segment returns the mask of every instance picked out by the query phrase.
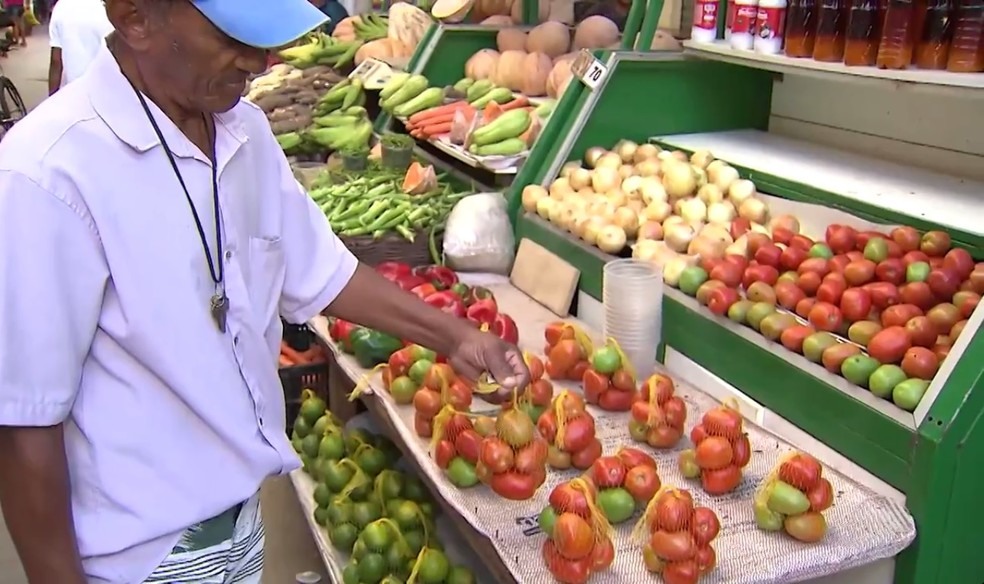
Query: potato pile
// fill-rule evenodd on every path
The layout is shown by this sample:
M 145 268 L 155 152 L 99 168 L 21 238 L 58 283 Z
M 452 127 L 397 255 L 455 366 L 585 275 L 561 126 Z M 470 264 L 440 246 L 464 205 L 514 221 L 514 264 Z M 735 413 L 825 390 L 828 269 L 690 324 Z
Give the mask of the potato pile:
M 259 107 L 265 113 L 275 136 L 304 130 L 312 124 L 314 106 L 325 91 L 343 79 L 330 68 L 325 66 L 317 66 L 301 70 L 285 64 L 276 64 L 267 73 L 252 80 L 244 97 Z

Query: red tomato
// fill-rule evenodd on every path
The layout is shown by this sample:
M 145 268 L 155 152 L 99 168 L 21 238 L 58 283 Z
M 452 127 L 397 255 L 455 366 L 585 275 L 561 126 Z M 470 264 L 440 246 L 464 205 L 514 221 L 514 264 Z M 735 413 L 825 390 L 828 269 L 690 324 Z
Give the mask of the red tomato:
M 536 424 L 538 430 L 540 434 L 548 443 L 552 443 L 555 441 L 557 430 L 557 422 L 556 415 L 553 409 L 548 409 L 540 416 Z
M 553 531 L 553 540 L 558 552 L 565 558 L 576 560 L 587 557 L 591 554 L 594 543 L 594 536 L 591 526 L 587 520 L 573 513 L 560 513 L 556 520 Z
M 923 347 L 932 347 L 936 342 L 938 334 L 937 327 L 925 316 L 918 316 L 911 319 L 905 324 L 905 328 L 913 345 Z
M 650 391 L 654 388 L 657 394 L 656 399 L 657 404 L 663 404 L 673 395 L 675 388 L 672 380 L 668 376 L 656 373 L 652 375 L 643 382 L 641 389 L 641 399 L 648 402 L 650 398 Z
M 796 234 L 791 239 L 788 245 L 793 248 L 799 249 L 807 252 L 811 249 L 815 242 L 807 236 L 800 234 Z
M 787 247 L 782 253 L 780 257 L 780 266 L 783 270 L 794 271 L 809 257 L 808 253 L 809 252 L 797 247 Z
M 573 452 L 571 457 L 572 465 L 579 470 L 586 470 L 602 453 L 602 447 L 600 441 L 595 438 L 584 448 L 576 452 Z
M 687 412 L 685 402 L 677 396 L 671 396 L 662 406 L 665 423 L 679 430 L 682 430 L 686 420 Z
M 453 444 L 448 440 L 440 440 L 436 446 L 434 452 L 434 459 L 439 468 L 443 469 L 447 469 L 451 461 L 455 455 L 455 449 Z
M 845 319 L 850 322 L 854 322 L 864 320 L 870 312 L 872 307 L 872 303 L 870 293 L 861 288 L 850 288 L 843 293 L 840 303 L 840 309 Z
M 425 417 L 418 412 L 415 412 L 414 417 L 414 428 L 415 432 L 419 437 L 428 438 L 432 437 L 433 427 L 432 418 Z M 417 394 L 423 393 L 422 391 L 418 391 Z
M 852 250 L 854 251 L 849 251 L 845 254 L 847 258 L 851 261 L 856 261 L 862 259 L 864 259 L 864 255 L 862 251 L 858 250 Z M 863 249 L 863 246 L 860 248 Z
M 630 412 L 633 420 L 639 423 L 648 424 L 652 411 L 652 406 L 647 401 L 637 400 L 632 405 Z
M 491 436 L 482 440 L 479 458 L 482 463 L 493 473 L 502 473 L 512 468 L 514 463 L 514 454 L 512 448 L 501 439 L 495 436 Z
M 965 249 L 955 248 L 949 251 L 944 257 L 943 267 L 956 273 L 959 279 L 964 280 L 973 272 L 975 264 L 970 254 Z
M 600 541 L 596 542 L 593 548 L 591 556 L 592 570 L 597 571 L 604 570 L 611 566 L 614 559 L 615 552 L 614 547 L 610 539 L 606 537 Z
M 677 532 L 689 528 L 694 508 L 692 496 L 685 490 L 667 490 L 660 494 L 652 509 L 654 521 L 650 529 L 656 530 L 660 529 L 672 532 Z
M 801 263 L 797 271 L 801 276 L 809 272 L 816 272 L 821 278 L 831 272 L 828 260 L 823 258 L 810 258 Z
M 899 363 L 911 346 L 911 342 L 905 329 L 900 326 L 892 326 L 883 329 L 874 335 L 869 342 L 867 349 L 870 356 L 878 361 L 882 363 Z
M 589 368 L 584 374 L 582 378 L 582 382 L 585 400 L 589 403 L 593 404 L 597 404 L 601 394 L 608 390 L 610 386 L 610 380 L 608 376 Z
M 924 262 L 928 263 L 930 258 L 926 254 L 921 251 L 915 250 L 905 252 L 902 258 L 903 262 L 906 267 L 913 263 L 920 262 Z
M 893 229 L 890 233 L 891 240 L 901 247 L 903 252 L 909 252 L 919 249 L 920 233 L 914 228 L 907 226 L 901 226 Z
M 743 426 L 743 420 L 741 414 L 734 409 L 723 405 L 714 408 L 706 412 L 702 419 L 702 424 L 706 429 L 708 434 L 714 436 L 722 436 L 729 439 L 734 439 L 741 435 Z
M 592 558 L 588 557 L 578 560 L 570 560 L 563 558 L 556 549 L 555 545 L 551 539 L 546 539 L 544 543 L 543 552 L 544 561 L 552 576 L 561 584 L 586 584 L 591 575 Z
M 612 488 L 621 486 L 626 476 L 627 470 L 620 459 L 615 456 L 602 456 L 595 461 L 588 470 L 588 474 L 594 483 L 598 488 Z
M 780 340 L 784 347 L 793 352 L 802 354 L 802 349 L 805 339 L 816 331 L 813 327 L 804 325 L 795 325 L 783 331 Z
M 772 229 L 772 240 L 776 243 L 788 246 L 790 241 L 795 234 L 791 229 L 778 226 Z
M 802 272 L 801 270 L 797 284 L 805 293 L 809 297 L 814 297 L 822 282 L 822 277 L 820 273 L 816 272 Z
M 914 282 L 903 285 L 899 290 L 899 296 L 902 303 L 914 305 L 924 310 L 927 310 L 936 304 L 936 298 L 926 282 Z
M 621 447 L 616 454 L 623 463 L 627 469 L 632 469 L 638 466 L 649 466 L 656 470 L 658 464 L 651 456 L 639 449 L 631 447 Z
M 796 314 L 802 318 L 808 319 L 809 313 L 817 301 L 815 298 L 808 297 L 799 301 L 796 306 L 795 309 Z
M 888 307 L 899 303 L 899 291 L 897 287 L 887 282 L 874 282 L 863 285 L 863 288 L 868 291 L 871 296 L 873 306 L 877 310 L 883 310 Z
M 710 272 L 710 279 L 723 282 L 726 286 L 734 288 L 740 285 L 744 269 L 736 263 L 726 261 L 722 261 L 713 268 Z
M 838 343 L 825 349 L 821 355 L 821 362 L 824 367 L 832 373 L 839 374 L 843 363 L 846 359 L 861 352 L 860 348 L 852 344 L 846 343 Z
M 459 455 L 470 463 L 474 464 L 478 461 L 483 438 L 473 429 L 466 429 L 458 434 L 454 442 L 454 447 Z
M 748 259 L 744 255 L 732 254 L 727 254 L 724 258 L 726 262 L 733 264 L 739 267 L 743 273 L 745 269 L 748 265 Z
M 534 381 L 540 380 L 544 374 L 544 364 L 542 359 L 536 355 L 529 353 L 524 353 L 524 358 L 530 371 L 531 379 Z
M 834 277 L 840 274 L 831 274 L 825 277 L 817 291 L 816 296 L 818 301 L 834 305 L 839 304 L 841 297 L 848 287 L 841 277 Z
M 853 227 L 842 225 L 834 224 L 827 227 L 825 234 L 825 240 L 828 246 L 836 254 L 843 254 L 856 248 L 857 232 Z
M 759 264 L 769 266 L 778 269 L 782 252 L 781 248 L 771 243 L 770 244 L 764 245 L 758 248 L 753 255 L 755 261 Z
M 932 270 L 926 280 L 926 282 L 935 296 L 942 301 L 950 301 L 959 289 L 961 283 L 961 279 L 952 269 L 941 267 Z
M 681 562 L 676 562 L 667 564 L 662 573 L 663 584 L 697 584 L 700 574 L 696 560 L 688 560 Z
M 547 325 L 544 330 L 545 339 L 548 346 L 554 346 L 561 340 L 566 339 L 575 340 L 575 329 L 569 324 L 562 321 L 555 321 Z
M 537 487 L 536 482 L 536 478 L 532 475 L 520 473 L 513 471 L 509 471 L 504 473 L 495 474 L 490 478 L 489 486 L 495 493 L 504 498 L 512 500 L 529 500 L 533 495 Z
M 624 487 L 634 499 L 636 501 L 641 504 L 646 504 L 659 489 L 662 485 L 656 468 L 648 465 L 640 465 L 632 468 L 626 473 L 624 481 Z
M 739 468 L 743 468 L 749 463 L 751 454 L 751 448 L 749 439 L 747 434 L 743 434 L 738 438 L 732 441 L 732 447 L 734 452 L 733 463 Z
M 674 447 L 682 436 L 682 429 L 667 424 L 663 424 L 650 428 L 647 434 L 646 440 L 649 445 L 654 448 L 670 448 Z
M 903 262 L 900 258 L 889 258 L 879 263 L 876 268 L 875 273 L 876 278 L 881 281 L 890 283 L 894 285 L 902 285 L 905 281 L 905 266 Z
M 881 315 L 881 322 L 884 327 L 903 327 L 910 319 L 923 315 L 922 310 L 917 306 L 910 304 L 899 304 L 886 308 Z
M 610 389 L 599 396 L 598 406 L 603 410 L 613 412 L 621 412 L 628 411 L 631 407 L 635 396 L 633 391 L 625 391 L 617 389 Z
M 701 475 L 701 481 L 704 491 L 710 495 L 715 496 L 726 494 L 734 490 L 741 483 L 741 470 L 736 466 L 732 465 L 718 470 L 702 470 Z
M 798 286 L 792 282 L 784 281 L 778 281 L 774 289 L 777 300 L 780 305 L 788 310 L 793 310 L 800 301 L 806 297 L 806 293 Z
M 544 439 L 538 437 L 530 443 L 516 451 L 514 458 L 514 467 L 517 472 L 529 474 L 533 474 L 537 471 L 543 469 L 545 465 L 549 447 Z
M 840 309 L 832 304 L 827 302 L 817 302 L 810 311 L 808 318 L 810 322 L 817 330 L 824 331 L 835 331 L 839 330 L 843 322 L 843 318 Z
M 718 534 L 720 530 L 720 523 L 718 518 L 714 511 L 706 507 L 695 507 L 692 518 L 691 531 L 695 542 L 698 547 L 703 547 L 708 545 Z
M 576 340 L 570 339 L 565 339 L 552 346 L 547 356 L 548 360 L 561 372 L 570 372 L 574 367 L 582 358 L 581 349 Z
M 711 312 L 720 316 L 725 316 L 732 305 L 740 300 L 740 295 L 736 289 L 729 287 L 722 286 L 714 289 L 710 292 L 709 299 L 707 306 Z
M 753 282 L 762 281 L 770 285 L 774 285 L 778 279 L 779 274 L 777 269 L 770 265 L 756 264 L 750 266 L 745 270 L 742 283 L 745 288 L 749 288 Z
M 873 261 L 866 259 L 855 261 L 848 264 L 844 269 L 843 274 L 849 286 L 860 286 L 871 281 L 875 277 L 876 265 Z
M 829 264 L 831 272 L 838 273 L 843 273 L 844 269 L 851 263 L 851 259 L 844 255 L 837 255 L 829 260 Z
M 935 230 L 924 233 L 920 241 L 920 250 L 932 257 L 943 257 L 950 249 L 951 243 L 951 239 L 949 234 L 943 231 Z
M 614 372 L 611 381 L 613 388 L 625 392 L 631 392 L 636 390 L 636 381 L 632 374 L 623 368 Z
M 714 470 L 726 467 L 732 464 L 733 456 L 733 450 L 729 441 L 724 437 L 711 436 L 701 442 L 696 448 L 696 456 L 697 464 L 703 469 Z
M 569 481 L 558 485 L 552 490 L 548 498 L 548 503 L 559 513 L 563 513 L 567 512 L 576 514 L 584 518 L 590 517 L 590 508 L 584 492 L 575 488 Z M 589 490 L 594 497 L 593 487 L 589 485 Z
M 805 453 L 800 452 L 794 454 L 780 465 L 778 472 L 779 479 L 788 484 L 804 492 L 808 492 L 816 486 L 821 479 L 822 467 L 814 457 Z
M 574 380 L 579 380 L 583 378 L 584 372 L 590 368 L 590 363 L 586 360 L 582 359 L 581 361 L 577 362 L 574 366 L 570 371 L 569 375 L 569 379 Z
M 534 405 L 542 407 L 549 405 L 553 397 L 553 387 L 550 381 L 540 378 L 533 382 L 527 390 L 527 394 Z
M 563 442 L 560 446 L 566 451 L 572 454 L 581 450 L 588 446 L 595 437 L 595 425 L 593 417 L 588 414 L 583 414 L 566 421 Z
M 814 487 L 807 492 L 807 497 L 811 504 L 810 511 L 819 512 L 825 511 L 832 505 L 834 498 L 833 488 L 827 479 L 821 478 L 817 482 Z
M 711 546 L 708 545 L 698 548 L 695 559 L 697 563 L 700 574 L 704 574 L 714 569 L 716 562 L 716 554 L 714 550 Z
M 653 532 L 650 538 L 650 546 L 657 556 L 667 562 L 675 562 L 687 560 L 693 558 L 696 552 L 696 548 L 692 534 L 688 531 L 683 530 L 671 532 L 659 529 Z
M 931 380 L 938 370 L 940 362 L 935 353 L 929 349 L 924 347 L 911 347 L 905 354 L 902 361 L 901 366 L 903 370 L 908 376 L 926 380 Z
M 708 435 L 705 429 L 703 424 L 697 424 L 691 431 L 690 436 L 691 442 L 695 445 L 697 445 L 705 439 L 706 439 Z

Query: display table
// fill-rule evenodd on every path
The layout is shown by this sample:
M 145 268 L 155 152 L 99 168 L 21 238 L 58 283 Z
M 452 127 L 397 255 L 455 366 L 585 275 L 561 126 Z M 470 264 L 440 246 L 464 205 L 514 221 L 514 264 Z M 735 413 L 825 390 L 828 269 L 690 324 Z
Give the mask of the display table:
M 877 493 L 829 465 L 825 472 L 838 495 L 834 506 L 827 512 L 830 530 L 822 545 L 806 546 L 779 535 L 763 533 L 756 528 L 751 502 L 752 493 L 780 456 L 794 449 L 786 441 L 746 420 L 754 454 L 741 487 L 729 496 L 712 498 L 678 474 L 676 459 L 680 449 L 687 447 L 686 439 L 673 450 L 657 451 L 641 446 L 658 461 L 662 483 L 690 489 L 699 503 L 716 509 L 724 528 L 715 543 L 719 566 L 701 582 L 788 582 L 820 578 L 817 582 L 861 584 L 892 581 L 892 558 L 910 543 L 916 534 L 913 521 L 900 501 Z M 360 368 L 348 355 L 336 354 L 338 368 L 355 381 L 367 382 L 373 393 L 362 398 L 375 418 L 382 424 L 430 488 L 453 523 L 461 527 L 467 541 L 481 558 L 495 582 L 552 582 L 539 553 L 544 539 L 535 522 L 553 486 L 577 476 L 577 471 L 549 471 L 547 482 L 530 501 L 514 502 L 501 499 L 481 485 L 465 490 L 454 489 L 428 454 L 428 442 L 416 436 L 412 426 L 413 407 L 396 405 L 382 388 L 379 375 Z M 542 347 L 544 326 L 558 318 L 503 280 L 495 283 L 481 282 L 493 291 L 501 309 L 515 318 L 520 329 L 520 347 L 537 353 Z M 642 565 L 640 546 L 629 537 L 633 520 L 615 528 L 616 563 L 608 571 L 598 574 L 592 581 L 637 581 L 651 578 Z M 591 408 L 606 455 L 630 443 L 627 427 L 628 414 L 616 414 Z M 688 384 L 671 372 L 677 382 L 677 392 L 688 403 L 688 431 L 703 412 L 718 404 L 710 395 Z M 326 320 L 319 317 L 309 325 L 331 347 Z M 581 390 L 573 384 L 554 381 L 555 389 Z M 495 409 L 477 400 L 472 411 Z

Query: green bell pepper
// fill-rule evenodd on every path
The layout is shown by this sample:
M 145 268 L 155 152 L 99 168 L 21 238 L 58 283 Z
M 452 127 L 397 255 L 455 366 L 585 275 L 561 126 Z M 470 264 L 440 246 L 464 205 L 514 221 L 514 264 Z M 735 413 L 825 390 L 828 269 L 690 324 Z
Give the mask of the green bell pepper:
M 386 363 L 392 354 L 403 347 L 403 342 L 395 337 L 370 329 L 362 329 L 353 332 L 350 337 L 354 355 L 357 361 L 361 367 L 368 369 L 382 363 Z

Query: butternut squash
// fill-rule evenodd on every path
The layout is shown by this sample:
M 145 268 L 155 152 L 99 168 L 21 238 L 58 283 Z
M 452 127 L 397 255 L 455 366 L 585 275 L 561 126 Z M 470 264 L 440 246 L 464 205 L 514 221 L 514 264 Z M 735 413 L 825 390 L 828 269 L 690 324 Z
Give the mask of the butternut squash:
M 573 49 L 595 49 L 608 47 L 619 40 L 619 31 L 617 25 L 609 19 L 600 15 L 595 15 L 587 18 L 576 26 L 573 41 Z
M 482 49 L 474 54 L 466 62 L 464 70 L 465 76 L 472 79 L 477 80 L 491 79 L 495 75 L 500 54 L 496 51 L 492 49 Z
M 552 62 L 550 57 L 543 53 L 535 52 L 537 53 L 529 53 L 524 60 L 520 86 L 517 90 L 525 95 L 529 97 L 536 97 L 546 95 L 546 82 L 552 67 Z
M 548 21 L 537 26 L 529 32 L 526 44 L 526 50 L 531 53 L 543 53 L 552 59 L 567 52 L 570 46 L 571 36 L 568 27 L 558 22 Z
M 497 47 L 500 52 L 511 51 L 525 51 L 527 43 L 527 33 L 521 30 L 514 28 L 504 28 L 499 31 L 496 38 Z
M 514 91 L 519 91 L 522 85 L 523 69 L 527 55 L 526 51 L 516 50 L 509 50 L 501 53 L 497 62 L 495 70 L 495 74 L 492 78 L 492 82 L 499 87 L 504 87 Z

